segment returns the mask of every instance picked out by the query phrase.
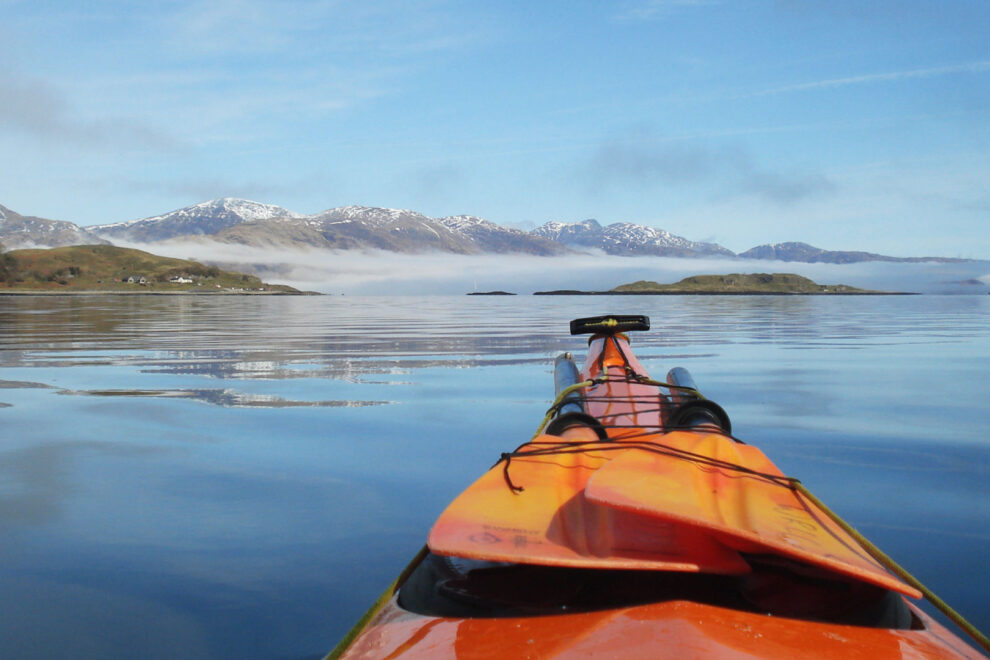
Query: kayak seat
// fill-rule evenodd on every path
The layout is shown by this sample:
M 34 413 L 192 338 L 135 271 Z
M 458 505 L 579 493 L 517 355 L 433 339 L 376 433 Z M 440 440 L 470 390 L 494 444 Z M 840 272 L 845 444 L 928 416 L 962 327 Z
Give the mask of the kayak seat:
M 839 581 L 794 573 L 778 567 L 755 564 L 753 574 L 736 576 L 658 571 L 582 569 L 521 564 L 493 564 L 465 571 L 469 563 L 430 553 L 413 571 L 399 590 L 398 603 L 405 610 L 426 616 L 458 618 L 488 618 L 533 616 L 606 610 L 669 601 L 690 601 L 720 607 L 781 617 L 886 629 L 913 629 L 921 626 L 900 595 L 865 583 Z

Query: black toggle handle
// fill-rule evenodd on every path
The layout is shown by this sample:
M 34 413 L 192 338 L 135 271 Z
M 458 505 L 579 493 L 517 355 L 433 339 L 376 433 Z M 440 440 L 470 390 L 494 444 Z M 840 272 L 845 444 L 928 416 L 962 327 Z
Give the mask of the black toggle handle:
M 570 322 L 570 335 L 589 334 L 604 334 L 608 335 L 632 331 L 645 331 L 650 329 L 650 322 L 649 317 L 642 315 L 606 315 L 602 316 L 575 319 Z

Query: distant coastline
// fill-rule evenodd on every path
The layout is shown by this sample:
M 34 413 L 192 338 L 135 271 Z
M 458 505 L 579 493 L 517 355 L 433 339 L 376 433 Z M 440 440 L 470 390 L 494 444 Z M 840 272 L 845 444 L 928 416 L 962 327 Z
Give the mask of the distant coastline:
M 144 251 L 107 245 L 89 245 L 41 249 L 23 249 L 0 254 L 0 294 L 15 295 L 303 295 L 301 291 L 289 286 L 269 284 L 252 275 L 224 270 L 193 261 L 159 256 Z
M 8 289 L 0 288 L 0 296 L 136 296 L 196 296 L 200 297 L 255 296 L 317 296 L 326 295 L 319 292 L 292 290 L 288 291 L 277 290 L 255 291 L 242 290 L 226 291 L 220 291 L 178 290 L 174 291 L 158 290 L 138 290 L 130 291 L 103 289 L 54 290 L 50 289 Z
M 700 295 L 717 296 L 745 296 L 749 295 L 774 296 L 900 296 L 921 295 L 917 292 L 858 291 L 830 292 L 789 292 L 754 290 L 723 291 L 591 291 L 569 290 L 536 291 L 531 295 L 552 296 L 654 296 L 658 295 L 675 296 L 696 296 Z
M 801 276 L 788 273 L 757 273 L 751 274 L 707 275 L 692 276 L 671 284 L 663 284 L 645 280 L 621 285 L 607 291 L 587 291 L 566 289 L 534 292 L 535 295 L 744 295 L 918 295 L 910 292 L 892 292 L 861 289 L 842 284 L 832 285 L 823 285 Z

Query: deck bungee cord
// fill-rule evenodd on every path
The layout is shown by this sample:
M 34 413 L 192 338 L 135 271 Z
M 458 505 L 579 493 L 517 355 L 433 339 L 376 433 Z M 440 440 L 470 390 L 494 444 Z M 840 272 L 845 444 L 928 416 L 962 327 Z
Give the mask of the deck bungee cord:
M 634 372 L 624 352 L 612 335 L 611 340 L 626 363 L 624 367 L 626 372 L 623 378 L 603 376 L 577 383 L 561 391 L 548 410 L 547 415 L 534 435 L 532 440 L 515 451 L 502 453 L 498 463 L 503 463 L 503 474 L 508 488 L 515 493 L 524 492 L 525 487 L 514 484 L 510 475 L 511 458 L 537 457 L 586 452 L 608 452 L 638 450 L 672 457 L 708 467 L 735 472 L 762 479 L 800 494 L 825 513 L 855 540 L 858 544 L 884 567 L 921 592 L 924 598 L 984 649 L 990 651 L 990 638 L 971 623 L 911 573 L 883 551 L 810 491 L 799 479 L 757 471 L 745 466 L 686 451 L 654 441 L 629 442 L 679 429 L 659 426 L 650 427 L 634 424 L 609 424 L 604 422 L 605 418 L 627 416 L 629 412 L 607 413 L 598 418 L 604 430 L 640 429 L 638 433 L 611 436 L 608 442 L 588 442 L 542 443 L 536 441 L 559 410 L 563 401 L 578 393 L 584 403 L 652 403 L 657 399 L 648 395 L 638 395 L 621 397 L 586 395 L 587 388 L 616 383 L 634 383 L 685 392 L 701 400 L 706 399 L 697 389 L 655 380 Z M 636 409 L 637 414 L 664 413 L 671 405 L 661 405 L 656 408 Z M 744 441 L 713 427 L 710 432 L 721 434 L 740 444 Z M 522 451 L 523 446 L 549 445 L 541 448 Z M 603 350 L 600 367 L 605 370 Z
M 799 480 L 792 478 L 759 471 L 745 466 L 713 458 L 657 442 L 629 442 L 630 439 L 654 436 L 655 432 L 638 435 L 620 437 L 621 442 L 605 442 L 595 441 L 554 443 L 544 448 L 525 451 L 503 452 L 496 464 L 504 463 L 503 468 L 507 485 L 513 492 L 520 493 L 524 491 L 525 487 L 514 485 L 509 475 L 510 463 L 513 458 L 536 458 L 549 456 L 586 453 L 593 456 L 592 452 L 621 452 L 636 450 L 681 459 L 702 466 L 730 471 L 763 479 L 781 486 L 790 487 Z M 540 445 L 537 440 L 522 446 Z
M 555 397 L 532 439 L 500 455 L 491 468 L 451 502 L 430 530 L 427 544 L 326 658 L 472 658 L 535 657 L 565 659 L 597 657 L 603 652 L 630 658 L 678 658 L 687 655 L 741 658 L 839 657 L 973 659 L 976 652 L 904 597 L 924 598 L 988 652 L 988 638 L 822 502 L 798 479 L 784 474 L 758 449 L 734 436 L 727 412 L 700 392 L 686 369 L 673 367 L 664 381 L 651 378 L 632 352 L 626 332 L 650 329 L 648 317 L 611 315 L 571 321 L 572 334 L 590 334 L 588 359 L 579 371 L 569 352 L 558 356 L 554 367 Z
M 582 390 L 594 386 L 615 383 L 634 383 L 642 385 L 648 385 L 686 393 L 700 400 L 707 400 L 697 389 L 654 380 L 637 374 L 633 377 L 621 379 L 607 376 L 603 376 L 576 383 L 561 390 L 549 408 L 532 438 L 538 437 L 566 403 L 569 398 L 576 394 L 582 394 L 581 398 L 585 402 L 599 402 L 608 403 L 616 401 L 614 397 L 602 396 L 591 396 L 583 395 Z M 625 401 L 632 402 L 654 403 L 654 399 L 643 395 L 638 396 L 625 397 Z M 662 405 L 655 411 L 648 410 L 636 412 L 660 412 L 666 408 Z M 603 417 L 618 416 L 623 413 L 606 414 Z
M 990 651 L 990 638 L 944 601 L 912 574 L 890 557 L 814 495 L 808 488 L 798 480 L 794 480 L 792 488 L 811 501 L 829 516 L 858 542 L 872 556 L 885 567 L 913 587 L 919 590 L 927 601 L 974 640 L 985 650 Z

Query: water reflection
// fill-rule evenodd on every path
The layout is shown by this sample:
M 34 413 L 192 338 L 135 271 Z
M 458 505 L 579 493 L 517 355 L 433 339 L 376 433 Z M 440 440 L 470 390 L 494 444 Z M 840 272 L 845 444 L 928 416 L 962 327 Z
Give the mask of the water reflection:
M 51 388 L 51 386 L 43 383 L 24 381 L 16 381 L 0 380 L 0 389 L 40 389 Z
M 0 597 L 23 608 L 0 619 L 0 657 L 41 657 L 70 652 L 102 658 L 154 657 L 225 658 L 318 657 L 328 650 L 417 550 L 436 515 L 469 481 L 532 432 L 552 396 L 552 357 L 563 350 L 582 357 L 587 338 L 566 336 L 568 319 L 606 312 L 649 314 L 655 331 L 632 336 L 638 357 L 656 377 L 674 365 L 689 367 L 703 391 L 726 407 L 739 434 L 804 482 L 983 627 L 990 625 L 982 593 L 941 566 L 964 566 L 970 575 L 989 571 L 985 531 L 990 523 L 989 411 L 990 297 L 836 298 L 747 297 L 451 298 L 223 298 L 117 297 L 0 298 L 0 422 L 6 432 L 0 450 Z
M 0 533 L 7 534 L 27 526 L 33 526 L 56 521 L 63 512 L 63 506 L 76 490 L 71 476 L 73 463 L 86 453 L 132 459 L 146 459 L 161 455 L 164 449 L 110 441 L 56 441 L 51 443 L 32 445 L 6 450 L 0 463 L 0 482 L 3 486 L 0 497 Z M 6 550 L 5 544 L 0 544 L 0 549 Z
M 56 393 L 63 395 L 76 395 L 110 397 L 153 397 L 190 399 L 223 407 L 239 408 L 250 407 L 275 408 L 306 407 L 356 407 L 389 405 L 392 401 L 371 401 L 349 400 L 313 401 L 288 400 L 274 395 L 244 393 L 229 389 L 132 390 L 122 389 L 120 390 L 61 390 Z

